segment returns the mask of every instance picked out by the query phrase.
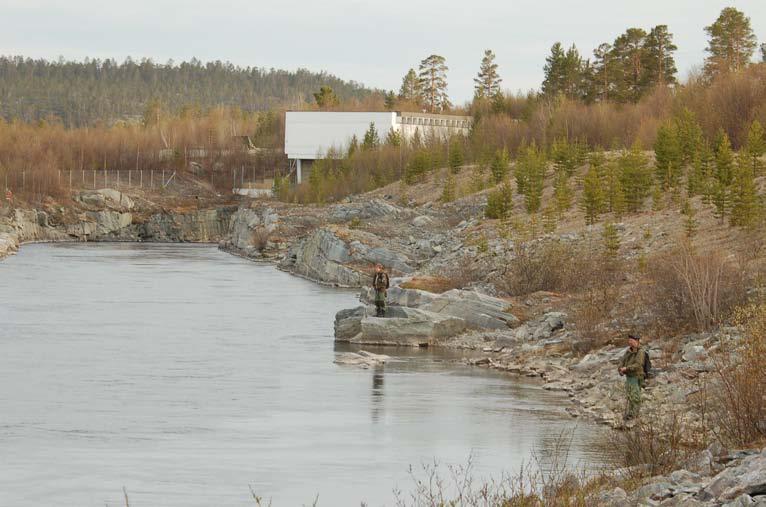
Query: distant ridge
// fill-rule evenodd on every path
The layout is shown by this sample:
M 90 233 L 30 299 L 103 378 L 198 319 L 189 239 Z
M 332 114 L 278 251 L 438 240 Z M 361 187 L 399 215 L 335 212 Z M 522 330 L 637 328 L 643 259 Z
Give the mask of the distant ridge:
M 324 85 L 330 86 L 341 99 L 360 98 L 370 94 L 371 90 L 354 81 L 345 81 L 331 74 L 300 69 L 294 71 L 236 66 L 228 62 L 217 61 L 204 63 L 194 58 L 189 62 L 158 64 L 147 58 L 137 62 L 129 58 L 120 63 L 113 59 L 100 60 L 87 58 L 83 61 L 32 59 L 21 56 L 0 56 L 0 116 L 8 121 L 15 118 L 34 122 L 54 115 L 68 126 L 81 126 L 133 117 L 143 114 L 149 102 L 159 100 L 168 110 L 177 111 L 190 104 L 204 108 L 219 105 L 235 106 L 247 111 L 264 110 L 280 106 L 290 106 L 313 101 L 312 93 Z

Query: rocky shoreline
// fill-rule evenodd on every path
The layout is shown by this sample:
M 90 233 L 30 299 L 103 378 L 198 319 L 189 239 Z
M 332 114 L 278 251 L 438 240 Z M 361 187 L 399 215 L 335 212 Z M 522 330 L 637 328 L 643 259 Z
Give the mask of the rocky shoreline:
M 167 209 L 110 189 L 79 192 L 68 206 L 51 205 L 38 210 L 5 210 L 0 219 L 0 258 L 15 253 L 21 244 L 44 241 L 132 241 L 217 243 L 223 251 L 254 261 L 268 262 L 285 271 L 321 284 L 361 289 L 360 306 L 340 311 L 335 318 L 335 340 L 357 344 L 465 348 L 483 352 L 483 356 L 466 363 L 542 380 L 544 389 L 567 392 L 572 402 L 566 412 L 616 428 L 620 427 L 624 398 L 615 367 L 625 347 L 608 345 L 582 355 L 574 352 L 575 334 L 564 303 L 556 294 L 540 294 L 523 302 L 497 297 L 492 288 L 477 278 L 463 288 L 429 291 L 413 287 L 419 277 L 466 271 L 492 273 L 516 253 L 513 240 L 476 241 L 477 210 L 467 204 L 447 209 L 427 204 L 416 208 L 401 207 L 385 199 L 368 198 L 322 207 L 298 206 L 281 203 L 252 201 L 206 209 Z M 653 479 L 630 495 L 621 490 L 602 492 L 593 505 L 766 505 L 766 454 L 743 453 L 726 459 L 722 450 L 709 466 Z M 656 371 L 645 393 L 644 413 L 655 414 L 667 406 L 684 407 L 714 368 L 711 356 L 720 346 L 735 346 L 742 336 L 737 328 L 723 328 L 714 333 L 685 336 L 678 351 L 670 352 L 648 344 Z M 373 317 L 369 287 L 370 265 L 380 262 L 389 268 L 393 276 L 387 318 Z M 347 363 L 365 365 L 385 358 L 348 356 Z M 570 233 L 563 241 L 575 240 Z

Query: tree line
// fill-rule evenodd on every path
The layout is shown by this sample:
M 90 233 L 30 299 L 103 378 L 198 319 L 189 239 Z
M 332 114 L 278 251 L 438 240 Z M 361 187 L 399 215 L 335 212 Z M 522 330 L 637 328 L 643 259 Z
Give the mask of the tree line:
M 228 62 L 217 61 L 204 63 L 196 59 L 187 62 L 158 64 L 149 59 L 138 61 L 128 58 L 120 63 L 112 59 L 86 59 L 82 61 L 31 59 L 18 56 L 1 56 L 0 61 L 0 118 L 31 121 L 58 119 L 66 126 L 75 127 L 140 117 L 150 102 L 159 102 L 167 109 L 174 112 L 189 107 L 206 110 L 212 107 L 236 107 L 246 111 L 263 111 L 313 102 L 312 93 L 321 86 L 330 86 L 342 100 L 362 99 L 374 92 L 355 82 L 344 80 L 323 72 L 317 73 L 302 69 L 294 71 L 236 66 Z

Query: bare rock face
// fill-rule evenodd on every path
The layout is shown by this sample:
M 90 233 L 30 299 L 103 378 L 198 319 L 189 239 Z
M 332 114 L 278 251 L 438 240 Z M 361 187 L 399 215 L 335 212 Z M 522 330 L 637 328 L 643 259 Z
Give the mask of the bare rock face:
M 320 282 L 349 287 L 358 287 L 368 283 L 369 276 L 365 273 L 346 265 L 352 260 L 351 253 L 347 244 L 330 230 L 326 229 L 318 229 L 292 247 L 280 266 L 294 273 Z

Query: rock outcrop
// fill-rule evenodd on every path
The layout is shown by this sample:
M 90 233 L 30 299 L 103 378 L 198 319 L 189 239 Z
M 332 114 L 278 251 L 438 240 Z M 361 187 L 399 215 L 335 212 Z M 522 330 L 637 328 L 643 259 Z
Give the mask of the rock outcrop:
M 372 367 L 377 367 L 385 364 L 390 358 L 389 356 L 377 354 L 362 350 L 357 353 L 351 352 L 341 353 L 337 355 L 334 361 L 335 364 L 357 366 L 366 369 Z

